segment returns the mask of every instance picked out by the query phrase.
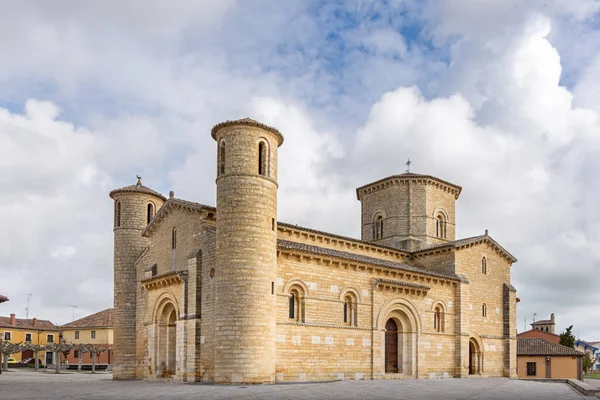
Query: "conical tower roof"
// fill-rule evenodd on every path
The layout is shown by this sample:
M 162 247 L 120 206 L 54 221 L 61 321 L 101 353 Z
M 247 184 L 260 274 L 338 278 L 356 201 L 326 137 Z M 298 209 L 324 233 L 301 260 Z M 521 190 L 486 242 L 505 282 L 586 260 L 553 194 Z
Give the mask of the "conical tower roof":
M 136 184 L 113 190 L 109 194 L 110 197 L 114 199 L 114 194 L 125 192 L 139 193 L 143 193 L 152 195 L 161 199 L 165 202 L 167 200 L 163 195 L 157 192 L 146 186 L 142 185 L 141 178 L 140 176 L 136 176 L 138 180 Z

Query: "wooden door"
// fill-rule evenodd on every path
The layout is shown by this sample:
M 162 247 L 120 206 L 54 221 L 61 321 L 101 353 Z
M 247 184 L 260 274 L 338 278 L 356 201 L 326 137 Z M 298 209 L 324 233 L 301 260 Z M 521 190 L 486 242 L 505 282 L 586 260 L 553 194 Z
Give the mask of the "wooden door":
M 385 343 L 385 373 L 398 373 L 398 330 L 397 325 L 393 319 L 389 319 L 386 324 Z

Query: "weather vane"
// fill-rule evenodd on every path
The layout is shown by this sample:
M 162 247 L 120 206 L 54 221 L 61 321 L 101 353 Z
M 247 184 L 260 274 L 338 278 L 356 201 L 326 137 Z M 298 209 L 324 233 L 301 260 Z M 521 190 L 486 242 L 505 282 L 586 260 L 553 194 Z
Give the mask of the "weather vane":
M 410 172 L 410 166 L 411 162 L 409 158 L 408 161 L 406 163 L 407 167 L 406 171 L 407 173 Z

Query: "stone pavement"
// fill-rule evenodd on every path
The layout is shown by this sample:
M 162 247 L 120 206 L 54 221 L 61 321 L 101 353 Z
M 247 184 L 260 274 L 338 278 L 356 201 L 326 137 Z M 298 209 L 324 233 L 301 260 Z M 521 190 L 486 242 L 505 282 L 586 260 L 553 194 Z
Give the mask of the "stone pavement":
M 584 382 L 593 386 L 600 388 L 600 379 L 588 379 L 584 378 Z
M 516 400 L 556 399 L 567 400 L 579 400 L 583 398 L 566 384 L 510 380 L 504 378 L 474 379 L 360 381 L 340 381 L 325 383 L 283 384 L 259 386 L 221 386 L 202 384 L 186 384 L 167 382 L 131 381 L 112 381 L 112 373 L 87 373 L 67 372 L 57 375 L 50 373 L 19 370 L 13 370 L 0 375 L 0 399 L 26 398 L 45 399 L 142 399 L 174 398 L 181 399 L 285 399 L 309 400 L 316 399 L 425 399 Z

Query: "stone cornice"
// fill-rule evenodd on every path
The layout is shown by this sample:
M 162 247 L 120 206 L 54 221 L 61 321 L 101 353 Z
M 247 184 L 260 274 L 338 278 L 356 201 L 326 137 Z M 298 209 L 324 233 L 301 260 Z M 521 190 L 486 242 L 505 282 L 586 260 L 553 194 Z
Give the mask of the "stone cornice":
M 238 125 L 251 126 L 249 127 L 259 128 L 270 132 L 276 136 L 278 140 L 278 146 L 281 146 L 284 140 L 284 138 L 280 131 L 272 127 L 257 121 L 250 118 L 243 118 L 245 119 L 233 120 L 229 120 L 220 123 L 214 126 L 211 131 L 211 135 L 216 141 L 217 132 L 221 129 L 225 127 Z
M 411 253 L 411 258 L 413 259 L 433 254 L 437 254 L 450 251 L 466 249 L 478 245 L 485 243 L 489 244 L 496 252 L 498 254 L 505 259 L 511 264 L 517 261 L 517 259 L 486 233 L 487 234 L 453 241 L 431 246 L 430 247 L 415 251 Z
M 422 183 L 426 185 L 432 185 L 438 188 L 454 195 L 455 199 L 458 199 L 462 189 L 461 187 L 433 176 L 410 173 L 402 173 L 404 174 L 395 175 L 384 178 L 360 187 L 356 189 L 357 199 L 360 200 L 364 194 L 373 193 L 391 186 L 396 186 L 410 181 L 413 182 Z
M 386 290 L 390 291 L 399 292 L 405 294 L 426 295 L 431 288 L 430 286 L 408 282 L 399 281 L 387 279 L 374 279 L 373 284 L 374 288 L 381 290 Z
M 142 280 L 141 283 L 142 288 L 149 290 L 184 283 L 187 279 L 188 275 L 188 271 L 171 271 L 166 273 Z

